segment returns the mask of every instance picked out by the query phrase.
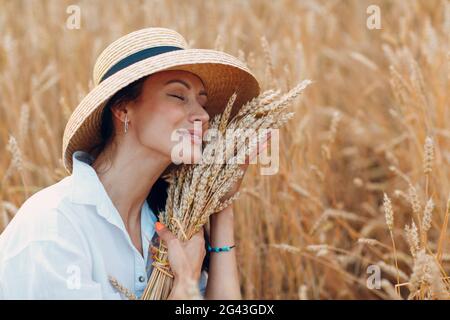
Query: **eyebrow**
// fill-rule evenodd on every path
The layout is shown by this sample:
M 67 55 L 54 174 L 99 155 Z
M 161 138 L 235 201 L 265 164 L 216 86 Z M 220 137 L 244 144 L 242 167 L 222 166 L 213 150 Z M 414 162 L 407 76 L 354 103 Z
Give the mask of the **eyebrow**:
M 182 84 L 190 90 L 191 88 L 191 86 L 189 84 L 182 80 L 178 79 L 173 79 L 168 81 L 164 84 L 167 85 L 171 83 L 180 83 Z M 207 95 L 206 91 L 203 90 L 199 92 L 199 95 L 203 95 L 207 97 Z

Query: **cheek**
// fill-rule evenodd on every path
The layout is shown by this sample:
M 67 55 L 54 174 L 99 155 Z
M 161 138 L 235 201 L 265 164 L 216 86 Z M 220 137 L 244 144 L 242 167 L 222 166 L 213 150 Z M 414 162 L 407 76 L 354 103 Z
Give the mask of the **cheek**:
M 137 134 L 138 138 L 142 144 L 165 153 L 169 152 L 173 144 L 177 142 L 171 142 L 171 135 L 173 131 L 181 126 L 185 121 L 187 116 L 184 110 L 180 107 L 168 104 L 163 104 L 149 108 L 142 108 L 142 112 L 137 115 Z

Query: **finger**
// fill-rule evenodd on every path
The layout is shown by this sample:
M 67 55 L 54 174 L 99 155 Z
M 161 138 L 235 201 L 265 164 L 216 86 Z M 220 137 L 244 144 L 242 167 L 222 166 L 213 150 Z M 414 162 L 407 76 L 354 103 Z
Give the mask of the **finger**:
M 155 223 L 155 227 L 156 231 L 162 241 L 163 240 L 167 245 L 172 240 L 176 240 L 177 238 L 166 226 L 158 221 L 158 222 Z

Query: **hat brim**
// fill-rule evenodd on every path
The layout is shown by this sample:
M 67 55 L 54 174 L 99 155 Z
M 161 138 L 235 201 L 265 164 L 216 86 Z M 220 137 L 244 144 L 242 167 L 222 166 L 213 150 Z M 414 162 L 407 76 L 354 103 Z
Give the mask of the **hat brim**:
M 129 84 L 143 77 L 160 71 L 171 70 L 183 70 L 191 72 L 199 76 L 202 80 L 208 95 L 208 102 L 205 109 L 211 117 L 222 112 L 228 100 L 234 91 L 238 92 L 232 113 L 233 114 L 244 104 L 260 94 L 259 84 L 256 78 L 243 62 L 235 57 L 224 52 L 207 49 L 185 49 L 165 53 L 145 59 L 119 71 L 103 81 L 89 92 L 74 110 L 67 123 L 64 133 L 62 151 L 64 168 L 70 173 L 72 172 L 72 156 L 75 151 L 80 150 L 89 151 L 92 146 L 100 142 L 100 135 L 101 114 L 106 103 L 115 93 Z

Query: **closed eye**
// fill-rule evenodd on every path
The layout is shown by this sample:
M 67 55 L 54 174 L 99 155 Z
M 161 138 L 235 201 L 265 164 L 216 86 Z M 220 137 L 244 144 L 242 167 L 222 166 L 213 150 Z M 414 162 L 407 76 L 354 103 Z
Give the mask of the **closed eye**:
M 169 94 L 169 96 L 175 97 L 179 99 L 184 101 L 185 100 L 184 97 L 179 96 L 175 95 L 173 95 Z
M 168 94 L 168 96 L 174 97 L 183 101 L 185 101 L 185 98 L 181 96 L 176 95 Z M 206 106 L 204 105 L 202 105 L 202 108 L 206 108 Z

